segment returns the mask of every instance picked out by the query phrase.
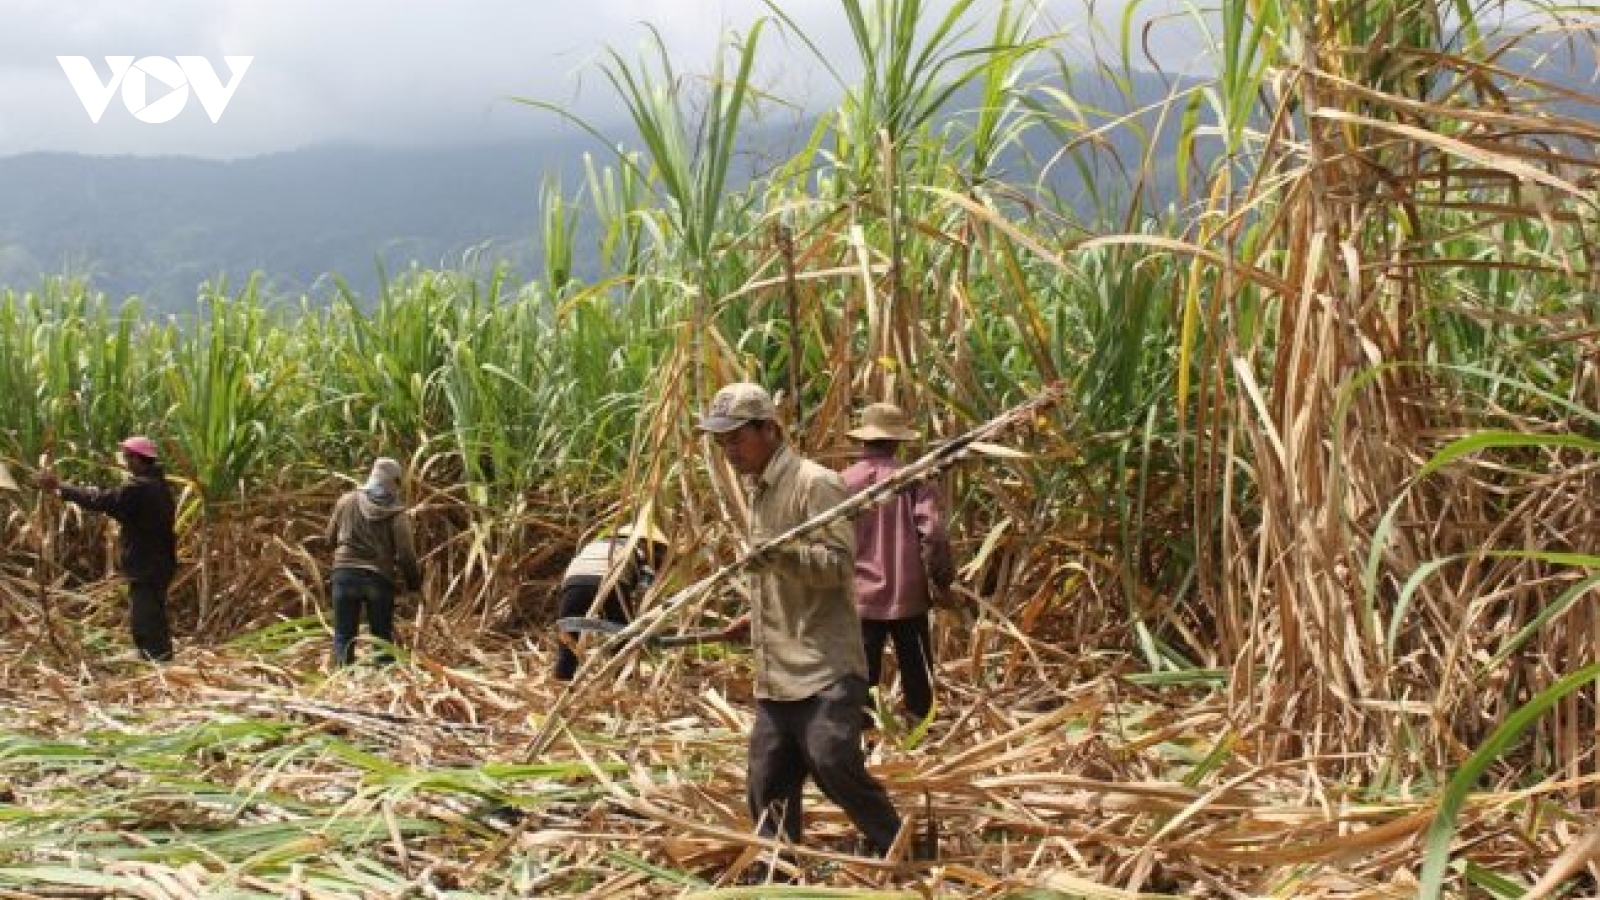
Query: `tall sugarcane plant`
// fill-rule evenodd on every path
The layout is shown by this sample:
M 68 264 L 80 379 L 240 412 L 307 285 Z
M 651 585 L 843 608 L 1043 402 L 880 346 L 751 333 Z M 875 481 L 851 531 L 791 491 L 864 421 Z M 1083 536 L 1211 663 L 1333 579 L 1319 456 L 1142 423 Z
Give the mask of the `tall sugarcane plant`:
M 597 519 L 622 523 L 646 506 L 683 538 L 668 582 L 691 584 L 739 555 L 740 491 L 690 424 L 716 382 L 751 378 L 783 391 L 789 434 L 807 453 L 842 464 L 851 412 L 870 400 L 898 401 L 937 444 L 1056 384 L 1064 402 L 1037 415 L 1016 453 L 993 452 L 943 473 L 969 586 L 1008 627 L 1044 634 L 1085 667 L 1108 658 L 1143 686 L 1218 687 L 1215 740 L 1185 778 L 1196 785 L 1241 758 L 1261 772 L 1283 764 L 1387 799 L 1449 783 L 1431 839 L 1430 887 L 1441 884 L 1458 815 L 1480 777 L 1592 776 L 1596 697 L 1584 666 L 1596 652 L 1590 515 L 1600 386 L 1595 366 L 1598 129 L 1594 96 L 1540 78 L 1539 56 L 1568 51 L 1550 34 L 1594 35 L 1589 11 L 1535 4 L 1234 2 L 1151 27 L 1183 28 L 1214 62 L 1135 102 L 1142 58 L 1131 10 L 1101 58 L 1079 64 L 1034 4 L 844 0 L 848 65 L 779 4 L 719 50 L 707 79 L 690 78 L 651 31 L 642 60 L 608 52 L 602 71 L 630 114 L 629 134 L 605 134 L 581 181 L 544 190 L 539 281 L 519 285 L 502 272 L 400 270 L 374 296 L 269 304 L 257 282 L 207 289 L 193 309 L 165 320 L 66 280 L 0 296 L 0 417 L 0 454 L 30 462 L 48 448 L 74 476 L 111 478 L 103 451 L 129 429 L 162 432 L 193 490 L 185 552 L 211 560 L 205 591 L 266 597 L 254 624 L 315 599 L 316 559 L 293 542 L 377 453 L 414 463 L 441 627 L 423 653 L 508 614 Z M 753 110 L 770 95 L 753 82 L 762 50 L 776 32 L 831 66 L 842 98 L 801 128 L 799 145 L 761 169 L 738 170 Z M 970 678 L 987 686 L 1018 677 L 983 629 L 972 636 Z M 275 570 L 201 551 L 205 529 L 230 529 L 230 540 L 256 540 Z M 249 536 L 269 485 L 289 539 Z M 1066 197 L 1057 174 L 1070 168 L 1092 184 Z

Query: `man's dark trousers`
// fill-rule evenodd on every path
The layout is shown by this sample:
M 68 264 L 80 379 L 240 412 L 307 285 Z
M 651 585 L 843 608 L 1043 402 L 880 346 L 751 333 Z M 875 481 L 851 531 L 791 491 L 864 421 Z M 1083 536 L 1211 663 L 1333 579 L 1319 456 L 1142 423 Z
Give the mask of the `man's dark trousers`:
M 795 701 L 759 700 L 748 752 L 748 804 L 762 836 L 771 837 L 781 834 L 792 843 L 799 844 L 802 834 L 802 797 L 805 778 L 811 776 L 827 798 L 843 809 L 864 835 L 872 851 L 883 855 L 893 844 L 902 822 L 883 787 L 866 770 L 862 742 L 862 711 L 867 699 L 866 682 L 858 676 L 846 676 L 806 699 Z
M 886 642 L 892 639 L 898 665 L 902 690 L 907 712 L 919 721 L 927 718 L 933 706 L 933 686 L 932 682 L 933 654 L 929 614 L 925 612 L 918 615 L 894 620 L 862 620 L 864 647 L 867 659 L 869 685 L 875 688 L 879 684 L 882 667 L 882 657 Z
M 348 665 L 354 661 L 354 643 L 358 635 L 362 611 L 365 607 L 368 626 L 373 637 L 386 643 L 375 658 L 380 663 L 393 662 L 393 656 L 388 647 L 394 643 L 394 589 L 392 584 L 374 572 L 357 569 L 335 569 L 332 578 L 332 600 L 334 619 L 333 663 L 337 666 Z
M 142 579 L 129 581 L 130 615 L 130 631 L 135 644 L 145 659 L 163 662 L 173 660 L 173 650 L 166 610 L 166 595 L 169 579 Z
M 599 579 L 584 579 L 562 585 L 560 594 L 558 613 L 558 618 L 589 617 L 601 583 Z M 580 664 L 580 660 L 574 651 L 564 643 L 558 641 L 557 658 L 554 675 L 560 681 L 571 681 Z M 630 618 L 623 602 L 621 591 L 614 589 L 603 604 L 600 614 L 605 620 L 625 625 Z

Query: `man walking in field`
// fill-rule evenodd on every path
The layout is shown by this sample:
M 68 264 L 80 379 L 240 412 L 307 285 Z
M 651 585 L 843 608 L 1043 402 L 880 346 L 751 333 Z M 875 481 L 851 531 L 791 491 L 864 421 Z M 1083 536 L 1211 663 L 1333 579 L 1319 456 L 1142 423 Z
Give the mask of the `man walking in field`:
M 895 496 L 889 503 L 861 513 L 855 523 L 856 543 L 855 586 L 867 664 L 867 682 L 873 687 L 879 686 L 885 642 L 892 639 L 907 713 L 919 721 L 927 719 L 933 709 L 933 656 L 929 620 L 930 600 L 934 591 L 947 590 L 955 578 L 950 543 L 934 486 L 922 481 Z M 901 444 L 919 437 L 907 424 L 904 411 L 891 403 L 875 403 L 865 407 L 850 437 L 863 443 L 862 458 L 841 473 L 848 492 L 856 494 L 892 476 L 902 465 L 896 457 Z
M 386 663 L 394 661 L 390 649 L 395 641 L 393 623 L 397 577 L 409 591 L 421 589 L 421 576 L 410 517 L 401 499 L 402 468 L 397 461 L 387 457 L 376 460 L 365 486 L 346 493 L 337 501 L 326 530 L 326 541 L 335 547 L 331 585 L 334 618 L 333 665 L 342 667 L 354 661 L 354 646 L 364 608 L 371 635 L 384 644 L 377 661 Z
M 802 793 L 807 775 L 854 821 L 874 854 L 885 854 L 893 844 L 902 822 L 882 785 L 867 772 L 862 747 L 862 712 L 867 698 L 866 667 L 853 591 L 854 533 L 848 521 L 838 521 L 805 539 L 750 561 L 752 610 L 728 629 L 730 634 L 749 629 L 753 651 L 757 718 L 749 741 L 747 801 L 762 836 L 779 835 L 797 845 L 803 836 Z M 840 503 L 847 495 L 838 474 L 800 456 L 787 446 L 769 393 L 758 385 L 739 382 L 722 388 L 697 426 L 710 435 L 733 469 L 743 477 L 750 490 L 750 544 L 757 545 Z
M 85 509 L 106 514 L 119 523 L 119 568 L 129 584 L 131 636 L 141 655 L 149 661 L 166 662 L 174 657 L 166 608 L 167 590 L 176 572 L 175 501 L 159 461 L 159 451 L 155 442 L 146 436 L 130 436 L 118 444 L 120 461 L 130 479 L 118 487 L 105 489 L 63 484 L 53 470 L 43 468 L 36 477 L 42 490 L 58 492 L 62 498 Z

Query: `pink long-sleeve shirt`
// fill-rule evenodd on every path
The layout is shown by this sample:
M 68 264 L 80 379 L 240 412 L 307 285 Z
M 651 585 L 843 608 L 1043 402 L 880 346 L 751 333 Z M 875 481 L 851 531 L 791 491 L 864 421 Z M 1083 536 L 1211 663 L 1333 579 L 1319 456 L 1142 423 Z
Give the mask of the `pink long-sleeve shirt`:
M 934 487 L 922 482 L 906 490 L 882 506 L 861 513 L 855 522 L 857 547 L 854 576 L 860 618 L 881 621 L 908 618 L 928 611 L 930 581 L 947 588 L 953 580 L 954 572 L 949 537 Z M 887 478 L 903 465 L 889 452 L 868 445 L 862 458 L 841 473 L 847 489 L 853 495 Z

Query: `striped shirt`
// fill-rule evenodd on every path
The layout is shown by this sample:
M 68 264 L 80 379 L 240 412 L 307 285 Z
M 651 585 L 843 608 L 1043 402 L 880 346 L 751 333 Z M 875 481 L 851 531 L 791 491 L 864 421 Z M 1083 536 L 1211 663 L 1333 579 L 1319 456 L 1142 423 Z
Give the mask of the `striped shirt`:
M 562 587 L 578 584 L 599 586 L 611 575 L 614 569 L 618 572 L 615 584 L 618 592 L 625 596 L 631 593 L 639 578 L 640 566 L 637 549 L 634 554 L 626 554 L 627 538 L 608 537 L 596 540 L 583 546 L 567 566 L 562 581 Z

